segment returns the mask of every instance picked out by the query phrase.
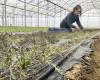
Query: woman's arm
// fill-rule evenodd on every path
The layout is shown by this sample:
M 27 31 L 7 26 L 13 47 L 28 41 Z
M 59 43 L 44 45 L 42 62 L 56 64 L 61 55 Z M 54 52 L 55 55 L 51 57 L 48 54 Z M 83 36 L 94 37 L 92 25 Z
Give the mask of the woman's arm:
M 83 27 L 79 19 L 79 16 L 76 21 L 77 24 L 82 31 L 83 29 Z

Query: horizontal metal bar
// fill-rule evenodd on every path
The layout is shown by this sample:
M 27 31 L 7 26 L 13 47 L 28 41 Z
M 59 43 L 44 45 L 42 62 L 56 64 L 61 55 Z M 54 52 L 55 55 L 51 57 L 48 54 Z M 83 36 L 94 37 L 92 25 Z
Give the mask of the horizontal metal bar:
M 20 8 L 15 6 L 7 5 L 5 6 L 7 6 L 15 8 L 22 10 L 25 10 L 24 8 Z M 37 13 L 38 13 L 38 12 L 30 10 L 28 10 L 26 9 L 26 11 Z M 41 14 L 46 15 L 48 14 L 43 13 L 39 13 Z M 1 3 L 0 3 L 0 5 L 6 5 Z M 52 17 L 54 16 L 51 15 L 47 15 Z
M 51 3 L 63 9 L 63 10 L 67 10 L 68 12 L 72 12 L 71 11 L 57 4 L 52 2 L 53 1 L 47 0 L 46 1 Z

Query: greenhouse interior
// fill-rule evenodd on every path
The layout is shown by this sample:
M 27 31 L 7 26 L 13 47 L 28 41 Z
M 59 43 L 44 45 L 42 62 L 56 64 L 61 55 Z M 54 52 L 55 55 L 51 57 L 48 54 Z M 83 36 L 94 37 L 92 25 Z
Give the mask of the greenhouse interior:
M 100 54 L 99 56 L 100 50 L 100 0 L 0 0 L 0 80 L 100 80 Z
M 59 27 L 59 26 L 58 22 L 59 24 L 63 18 L 67 14 L 72 10 L 75 5 L 80 4 L 82 7 L 82 13 L 81 20 L 85 28 L 86 27 L 99 27 L 100 25 L 100 1 L 98 0 L 0 0 L 0 26 L 24 26 L 31 27 L 29 26 L 34 27 Z

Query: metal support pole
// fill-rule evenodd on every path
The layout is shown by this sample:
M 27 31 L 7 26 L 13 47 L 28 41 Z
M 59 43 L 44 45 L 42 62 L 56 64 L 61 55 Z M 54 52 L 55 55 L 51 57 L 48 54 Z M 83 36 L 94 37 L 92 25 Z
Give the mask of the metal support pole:
M 22 26 L 24 26 L 24 10 L 22 10 Z
M 54 20 L 54 28 L 55 26 L 55 22 L 56 18 L 55 20 L 56 12 L 56 6 L 55 4 L 55 9 Z
M 59 17 L 60 21 L 61 23 L 62 16 L 62 12 L 60 12 L 60 19 Z M 59 24 L 59 26 L 60 26 L 60 25 Z
M 60 23 L 62 19 L 62 12 L 60 12 Z
M 2 5 L 2 10 L 3 8 L 2 15 L 2 26 L 4 26 L 4 5 Z
M 27 26 L 26 23 L 26 0 L 24 0 L 25 4 L 24 2 L 24 19 L 25 17 L 24 22 L 24 26 L 26 27 Z
M 100 15 L 99 17 L 99 27 L 100 25 Z
M 33 26 L 32 23 L 33 16 L 31 16 L 31 26 Z
M 4 26 L 7 26 L 7 19 L 6 21 L 7 18 L 6 13 L 7 15 L 6 10 L 6 6 L 7 0 L 4 0 L 4 9 L 3 7 L 4 15 Z
M 45 27 L 47 27 L 46 20 L 46 15 L 44 15 L 45 17 Z
M 48 16 L 48 27 L 50 27 L 50 16 Z
M 40 26 L 39 21 L 39 17 L 40 19 L 39 14 L 39 10 L 40 12 L 39 5 L 39 0 L 38 1 L 38 28 Z
M 13 26 L 15 26 L 15 15 L 13 13 L 13 20 L 12 23 L 13 21 Z
M 42 24 L 42 15 L 40 13 L 40 20 L 39 18 L 40 22 L 39 20 L 40 24 L 39 22 L 41 28 Z
M 50 19 L 51 17 L 49 15 L 49 22 L 48 20 L 49 24 L 49 28 L 50 26 Z
M 87 28 L 89 25 L 88 26 L 89 21 L 89 11 L 88 13 L 87 24 Z M 89 7 L 87 4 L 87 9 Z
M 47 2 L 48 6 L 47 4 L 47 27 L 49 27 L 48 24 L 48 15 L 49 11 L 48 13 L 49 6 L 49 2 Z
M 19 15 L 16 15 L 16 26 L 18 26 L 18 21 L 17 16 Z
M 43 15 L 41 13 L 41 25 L 43 28 Z

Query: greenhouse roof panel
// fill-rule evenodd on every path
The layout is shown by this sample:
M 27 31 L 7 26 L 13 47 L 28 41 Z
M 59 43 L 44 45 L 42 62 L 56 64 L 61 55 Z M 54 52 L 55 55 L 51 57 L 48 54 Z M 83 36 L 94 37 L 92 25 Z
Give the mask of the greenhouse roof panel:
M 66 12 L 72 11 L 73 7 L 79 4 L 80 5 L 82 6 L 83 12 L 84 13 L 88 11 L 88 10 L 95 9 L 100 9 L 100 0 L 0 0 L 0 5 L 4 5 L 2 6 L 0 6 L 1 7 L 5 7 L 3 6 L 7 5 L 7 12 L 10 13 L 8 12 L 13 13 L 17 13 L 15 12 L 21 13 L 15 10 L 21 9 L 19 10 L 24 10 L 33 12 L 37 12 L 37 14 L 39 10 L 39 13 L 44 13 L 48 15 L 48 12 L 50 12 L 49 14 L 51 15 L 61 13 L 59 12 L 68 11 Z M 1 10 L 3 8 L 0 8 L 0 14 L 3 10 Z

